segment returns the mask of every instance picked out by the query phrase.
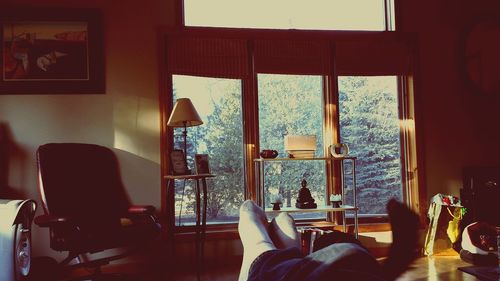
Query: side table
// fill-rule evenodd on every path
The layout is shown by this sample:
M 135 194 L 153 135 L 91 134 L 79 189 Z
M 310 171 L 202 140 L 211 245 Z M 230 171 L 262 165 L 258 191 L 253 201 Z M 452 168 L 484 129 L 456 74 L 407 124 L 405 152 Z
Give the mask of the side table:
M 165 208 L 166 206 L 166 229 L 168 240 L 170 250 L 174 253 L 174 241 L 175 237 L 174 233 L 175 229 L 175 180 L 194 180 L 195 182 L 196 217 L 195 238 L 196 265 L 197 269 L 197 279 L 200 280 L 200 271 L 204 256 L 204 246 L 206 231 L 207 196 L 207 186 L 206 179 L 215 177 L 215 175 L 209 174 L 198 174 L 196 175 L 167 175 L 163 177 L 167 181 L 166 192 L 164 193 L 166 196 Z M 200 203 L 203 198 L 203 204 Z M 204 208 L 200 208 L 202 204 Z

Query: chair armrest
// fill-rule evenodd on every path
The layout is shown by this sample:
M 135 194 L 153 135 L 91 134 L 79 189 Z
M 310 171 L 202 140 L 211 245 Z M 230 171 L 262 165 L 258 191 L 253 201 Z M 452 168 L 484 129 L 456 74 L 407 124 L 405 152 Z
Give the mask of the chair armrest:
M 155 212 L 155 207 L 150 205 L 133 205 L 128 208 L 128 218 L 135 222 L 136 223 L 155 223 L 159 226 L 159 220 L 156 215 Z
M 36 224 L 41 227 L 52 227 L 57 225 L 61 225 L 70 223 L 72 221 L 67 217 L 63 217 L 48 215 L 43 215 L 36 217 L 34 220 L 35 224 Z
M 155 207 L 150 205 L 133 205 L 128 208 L 128 213 L 131 214 L 135 214 L 142 215 L 140 214 L 149 215 L 153 215 L 155 212 Z

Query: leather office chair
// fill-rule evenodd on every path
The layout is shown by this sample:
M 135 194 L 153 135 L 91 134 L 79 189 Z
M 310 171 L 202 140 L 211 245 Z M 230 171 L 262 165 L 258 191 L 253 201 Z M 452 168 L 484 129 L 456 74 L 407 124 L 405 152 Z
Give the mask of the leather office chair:
M 38 177 L 44 215 L 35 218 L 35 222 L 38 226 L 50 228 L 50 247 L 57 251 L 67 251 L 68 255 L 59 265 L 67 265 L 74 260 L 79 262 L 70 266 L 87 266 L 96 268 L 96 274 L 100 274 L 100 266 L 124 256 L 123 254 L 98 259 L 89 263 L 83 262 L 85 255 L 99 252 L 109 249 L 130 246 L 131 249 L 143 246 L 146 241 L 150 241 L 160 233 L 160 227 L 152 206 L 131 206 L 122 184 L 117 161 L 115 154 L 109 149 L 100 145 L 72 143 L 51 143 L 40 146 L 37 151 Z

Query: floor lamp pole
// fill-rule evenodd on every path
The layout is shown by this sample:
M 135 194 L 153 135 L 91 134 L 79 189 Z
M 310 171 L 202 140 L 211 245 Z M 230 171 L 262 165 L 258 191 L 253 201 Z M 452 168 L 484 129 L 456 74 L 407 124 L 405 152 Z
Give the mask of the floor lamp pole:
M 185 160 L 186 170 L 188 170 L 187 157 L 187 122 L 185 121 L 183 121 L 183 125 L 184 129 L 183 133 L 184 143 L 184 156 Z

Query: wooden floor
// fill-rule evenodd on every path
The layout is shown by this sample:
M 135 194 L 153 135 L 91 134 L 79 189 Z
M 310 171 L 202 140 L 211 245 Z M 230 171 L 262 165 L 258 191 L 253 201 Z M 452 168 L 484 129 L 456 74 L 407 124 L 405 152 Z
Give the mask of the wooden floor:
M 457 254 L 452 256 L 443 256 L 423 257 L 418 259 L 407 272 L 397 279 L 399 281 L 478 281 L 479 279 L 473 276 L 458 270 L 457 268 L 471 265 L 462 261 Z M 138 281 L 192 281 L 197 280 L 195 270 L 186 270 L 182 272 L 168 273 L 163 273 L 159 274 L 148 270 L 137 273 L 133 266 L 127 266 L 124 268 L 120 266 L 118 271 L 124 273 L 124 272 L 133 273 Z M 239 266 L 227 266 L 219 268 L 210 268 L 205 270 L 201 277 L 201 281 L 236 281 L 238 278 Z M 103 271 L 117 271 L 116 268 L 109 270 L 104 269 Z
M 471 264 L 466 263 L 460 259 L 458 255 L 452 256 L 442 256 L 424 257 L 419 259 L 413 264 L 411 269 L 404 273 L 401 277 L 396 280 L 401 281 L 445 281 L 472 281 L 481 280 L 471 275 L 463 272 L 457 269 L 458 267 L 471 266 Z
M 458 270 L 457 267 L 470 266 L 470 264 L 463 262 L 457 254 L 453 256 L 444 256 L 424 257 L 419 259 L 413 264 L 411 269 L 401 276 L 397 281 L 476 281 L 481 279 L 479 279 L 471 275 Z M 204 281 L 233 281 L 237 280 L 239 269 L 235 267 L 233 268 L 218 269 L 208 270 L 203 274 L 201 280 Z M 196 280 L 196 274 L 193 272 L 188 272 L 184 273 L 179 273 L 173 276 L 175 281 L 189 281 Z

